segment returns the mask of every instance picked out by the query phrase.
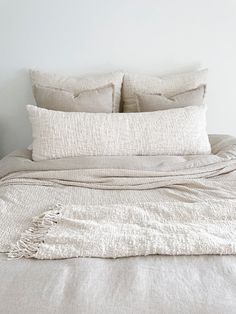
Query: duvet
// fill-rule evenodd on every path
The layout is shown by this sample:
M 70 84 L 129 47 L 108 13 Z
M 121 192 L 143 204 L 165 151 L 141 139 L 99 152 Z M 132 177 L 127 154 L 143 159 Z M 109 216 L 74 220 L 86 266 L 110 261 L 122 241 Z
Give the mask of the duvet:
M 236 141 L 233 137 L 212 135 L 210 139 L 212 150 L 212 155 L 186 156 L 85 157 L 33 162 L 30 151 L 26 150 L 16 152 L 4 158 L 0 163 L 0 249 L 2 253 L 8 253 L 10 257 L 28 257 L 34 260 L 9 259 L 2 255 L 0 271 L 2 280 L 0 296 L 6 300 L 0 304 L 0 310 L 15 313 L 9 300 L 11 295 L 20 291 L 24 282 L 28 283 L 25 287 L 25 293 L 31 293 L 29 304 L 23 304 L 22 311 L 30 313 L 36 303 L 39 308 L 38 313 L 45 313 L 45 303 L 38 300 L 37 295 L 32 292 L 38 283 L 51 296 L 44 301 L 49 302 L 55 313 L 65 313 L 66 308 L 71 313 L 76 313 L 78 304 L 82 313 L 188 313 L 190 310 L 195 313 L 233 313 L 236 306 L 235 232 L 236 186 Z M 41 261 L 39 267 L 35 259 L 56 259 L 87 256 L 92 257 L 130 257 L 123 259 L 91 259 L 83 258 L 53 261 Z M 73 303 L 67 300 L 73 294 Z M 72 282 L 73 276 L 79 282 Z M 92 289 L 95 284 L 97 293 Z M 100 303 L 101 308 L 95 307 Z M 60 285 L 64 287 L 62 292 Z

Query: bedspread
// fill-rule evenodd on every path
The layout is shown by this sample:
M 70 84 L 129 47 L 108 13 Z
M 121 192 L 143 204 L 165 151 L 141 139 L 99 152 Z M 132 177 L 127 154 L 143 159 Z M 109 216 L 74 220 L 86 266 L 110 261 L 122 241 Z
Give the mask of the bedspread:
M 19 314 L 63 314 L 67 313 L 74 314 L 177 314 L 234 314 L 236 306 L 236 256 L 157 256 L 133 257 L 116 259 L 82 258 L 59 260 L 47 260 L 15 259 L 7 260 L 6 256 L 0 255 L 0 276 L 1 280 L 0 299 L 0 313 Z
M 48 261 L 8 259 L 0 253 L 0 275 L 1 279 L 0 300 L 0 313 L 48 313 L 48 307 L 54 313 L 87 313 L 169 313 L 220 313 L 234 314 L 236 306 L 236 256 L 164 256 L 160 255 L 115 259 L 82 258 Z M 209 156 L 175 156 L 149 157 L 145 156 L 125 157 L 83 157 L 64 160 L 53 160 L 33 163 L 30 150 L 17 151 L 0 161 L 0 252 L 9 252 L 11 244 L 19 240 L 21 234 L 31 226 L 32 217 L 38 216 L 56 204 L 66 206 L 120 205 L 129 206 L 146 203 L 167 202 L 189 205 L 207 201 L 214 202 L 233 203 L 236 198 L 236 139 L 230 136 L 209 136 L 213 153 Z M 41 297 L 37 298 L 39 289 Z M 19 303 L 15 305 L 12 298 Z
M 225 202 L 236 199 L 236 170 L 236 141 L 233 137 L 225 136 L 211 136 L 212 154 L 200 156 L 167 156 L 101 157 L 85 157 L 33 162 L 31 158 L 31 152 L 27 150 L 15 153 L 3 159 L 0 166 L 0 209 L 2 218 L 0 224 L 0 250 L 9 251 L 10 245 L 19 238 L 21 233 L 30 226 L 32 218 L 58 203 L 65 205 L 128 205 L 150 202 L 169 202 L 182 204 L 186 202 L 199 203 L 208 200 Z

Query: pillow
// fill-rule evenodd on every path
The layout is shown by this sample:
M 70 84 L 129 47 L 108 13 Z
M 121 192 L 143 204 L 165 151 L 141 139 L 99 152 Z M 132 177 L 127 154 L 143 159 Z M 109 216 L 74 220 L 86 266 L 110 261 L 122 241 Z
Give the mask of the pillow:
M 59 158 L 83 156 L 99 156 L 112 155 L 116 156 L 121 155 L 125 156 L 136 155 L 173 155 L 206 154 L 210 153 L 210 146 L 206 130 L 206 110 L 205 106 L 192 106 L 183 108 L 152 112 L 138 113 L 92 113 L 52 111 L 29 105 L 27 107 L 32 126 L 33 136 L 33 149 L 32 158 L 36 161 Z
M 170 98 L 168 98 L 162 95 L 140 94 L 136 95 L 136 101 L 137 111 L 140 112 L 146 112 L 153 111 L 170 109 L 179 108 L 190 106 L 202 105 L 203 104 L 206 86 L 204 85 L 203 85 L 198 88 L 182 93 L 176 95 Z
M 185 73 L 172 75 L 161 77 L 148 76 L 144 75 L 126 74 L 124 75 L 123 88 L 123 112 L 134 112 L 137 110 L 136 103 L 136 94 L 162 94 L 167 97 L 171 97 L 180 93 L 197 88 L 201 85 L 205 85 L 207 81 L 207 69 L 193 72 L 189 72 Z
M 72 112 L 112 112 L 113 108 L 113 93 L 114 87 L 111 83 L 109 85 L 99 88 L 93 90 L 83 91 L 77 95 L 69 91 L 56 88 L 42 87 L 37 85 L 33 86 L 34 95 L 40 107 L 53 110 Z
M 65 91 L 72 93 L 72 97 L 74 95 L 78 96 L 81 92 L 99 89 L 110 84 L 114 85 L 114 94 L 112 108 L 112 112 L 119 112 L 120 103 L 121 87 L 123 79 L 123 73 L 119 72 L 110 73 L 104 74 L 100 74 L 90 75 L 78 77 L 73 77 L 46 73 L 38 71 L 32 70 L 31 75 L 34 96 L 37 104 L 40 107 L 45 107 L 46 109 L 48 103 L 50 103 L 50 108 L 54 107 L 54 110 L 60 110 L 58 104 L 63 102 L 60 97 L 65 97 Z M 54 92 L 54 98 L 55 102 L 52 102 L 51 93 L 56 90 L 57 91 L 56 96 Z M 97 101 L 92 109 L 94 113 L 101 110 L 97 108 L 93 108 L 97 105 Z M 61 96 L 59 91 L 62 90 L 63 95 Z M 46 88 L 52 88 L 52 91 L 45 89 Z M 91 103 L 89 107 L 92 107 Z

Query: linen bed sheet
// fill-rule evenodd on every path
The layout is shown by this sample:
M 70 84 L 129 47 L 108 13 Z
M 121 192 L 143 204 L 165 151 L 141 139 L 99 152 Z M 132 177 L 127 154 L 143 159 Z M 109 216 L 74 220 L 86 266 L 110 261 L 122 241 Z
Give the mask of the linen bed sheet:
M 86 259 L 61 260 L 57 261 L 7 260 L 6 256 L 1 254 L 0 267 L 1 284 L 0 295 L 0 313 L 32 313 L 32 307 L 35 313 L 47 313 L 50 304 L 50 313 L 65 313 L 65 308 L 71 313 L 188 313 L 234 313 L 236 306 L 236 256 L 181 256 L 177 257 L 157 256 L 126 258 L 116 260 Z M 8 252 L 11 244 L 17 240 L 22 232 L 30 226 L 32 217 L 40 214 L 55 203 L 88 205 L 97 204 L 133 204 L 156 201 L 193 202 L 208 199 L 231 200 L 236 198 L 236 140 L 230 136 L 210 136 L 213 154 L 209 156 L 143 157 L 108 157 L 100 158 L 86 157 L 38 162 L 32 162 L 30 150 L 16 152 L 4 158 L 0 163 L 0 252 Z M 18 308 L 12 304 L 13 297 L 22 293 L 22 307 Z

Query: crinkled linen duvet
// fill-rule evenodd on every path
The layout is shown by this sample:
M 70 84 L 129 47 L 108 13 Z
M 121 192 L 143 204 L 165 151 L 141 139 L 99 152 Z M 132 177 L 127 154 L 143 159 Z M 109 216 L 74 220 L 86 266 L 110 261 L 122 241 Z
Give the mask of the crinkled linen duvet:
M 15 152 L 2 159 L 0 163 L 0 282 L 0 313 L 184 313 L 235 313 L 236 309 L 236 147 L 236 139 L 228 136 L 211 135 L 210 140 L 212 147 L 212 155 L 186 156 L 84 157 L 35 162 L 32 161 L 31 152 L 27 150 Z

